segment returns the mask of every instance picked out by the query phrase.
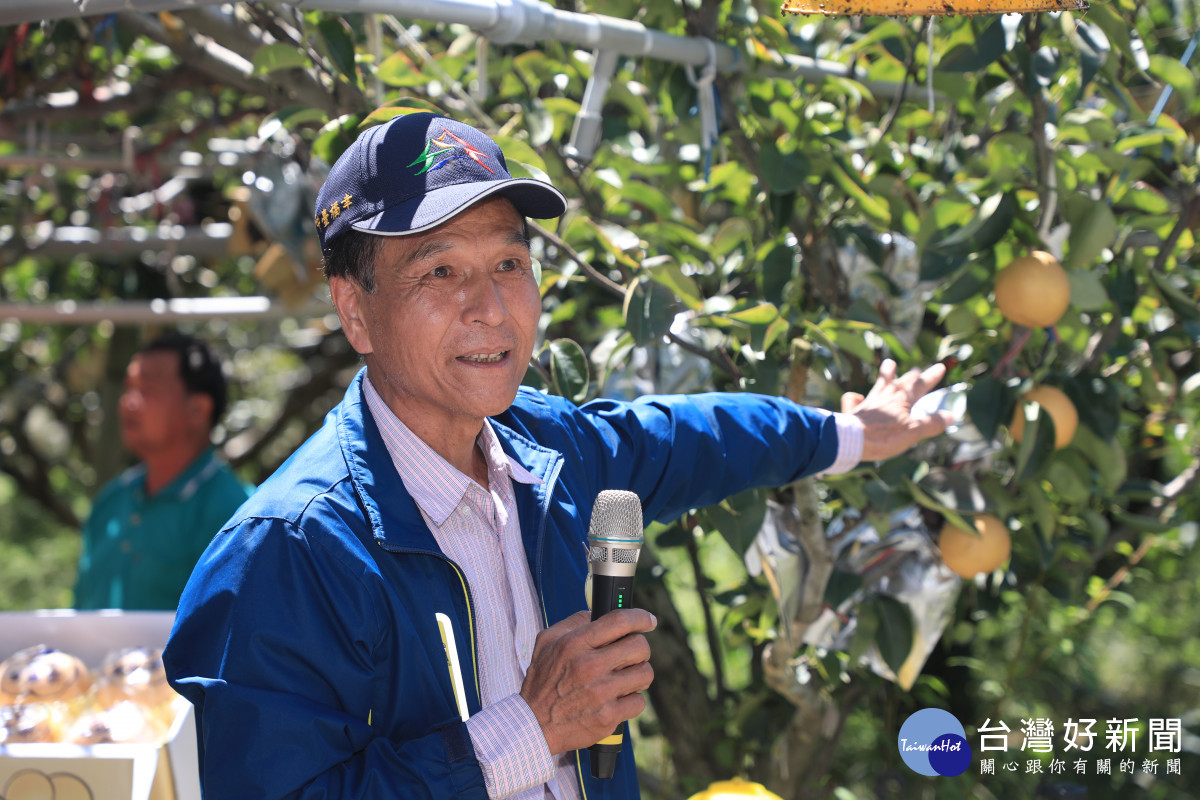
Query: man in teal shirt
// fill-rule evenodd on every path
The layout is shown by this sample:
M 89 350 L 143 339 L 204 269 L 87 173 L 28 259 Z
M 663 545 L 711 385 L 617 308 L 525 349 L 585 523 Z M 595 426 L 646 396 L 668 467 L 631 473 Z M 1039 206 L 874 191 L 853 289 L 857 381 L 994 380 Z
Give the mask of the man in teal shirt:
M 208 543 L 250 494 L 251 488 L 240 480 L 218 456 L 211 442 L 211 433 L 226 407 L 226 383 L 220 364 L 204 344 L 191 337 L 171 333 L 156 339 L 131 359 L 119 405 L 122 442 L 141 461 L 100 489 L 84 527 L 75 596 L 76 609 L 174 610 L 191 571 Z

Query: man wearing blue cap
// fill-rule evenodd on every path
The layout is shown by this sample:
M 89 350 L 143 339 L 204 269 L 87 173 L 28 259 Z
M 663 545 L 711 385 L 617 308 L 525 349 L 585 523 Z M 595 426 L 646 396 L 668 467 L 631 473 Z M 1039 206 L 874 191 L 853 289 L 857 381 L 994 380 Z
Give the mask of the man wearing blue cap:
M 782 485 L 809 474 L 849 469 L 860 460 L 885 458 L 946 427 L 944 417 L 912 419 L 907 409 L 943 377 L 940 366 L 898 377 L 889 361 L 868 397 L 847 396 L 840 414 L 805 408 L 775 397 L 723 394 L 648 397 L 629 403 L 599 399 L 582 407 L 520 386 L 535 344 L 541 300 L 532 270 L 525 217 L 553 218 L 567 210 L 564 195 L 546 182 L 512 177 L 495 142 L 469 126 L 430 113 L 397 117 L 364 133 L 335 164 L 318 198 L 315 214 L 332 295 L 345 335 L 366 363 L 325 423 L 255 494 L 211 544 L 185 590 L 165 659 L 172 685 L 196 705 L 203 787 L 210 796 L 268 798 L 637 798 L 636 771 L 628 736 L 613 779 L 592 778 L 587 747 L 641 712 L 652 675 L 646 636 L 656 623 L 646 611 L 624 608 L 590 623 L 586 610 L 587 516 L 599 491 L 620 488 L 640 495 L 645 520 L 670 519 L 753 486 Z

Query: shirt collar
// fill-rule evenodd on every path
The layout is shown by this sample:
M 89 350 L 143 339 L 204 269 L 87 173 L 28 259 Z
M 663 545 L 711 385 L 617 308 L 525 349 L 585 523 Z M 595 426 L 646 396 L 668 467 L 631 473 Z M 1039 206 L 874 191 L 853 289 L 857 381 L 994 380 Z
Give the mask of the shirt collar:
M 191 498 L 202 484 L 210 478 L 222 465 L 217 459 L 215 447 L 209 445 L 186 468 L 169 483 L 149 498 L 156 500 L 165 499 L 173 501 L 185 501 Z M 125 473 L 122 478 L 124 485 L 136 485 L 136 490 L 145 496 L 145 484 L 146 468 L 144 463 L 139 463 Z
M 405 487 L 418 506 L 434 524 L 441 526 L 460 503 L 473 481 L 447 461 L 414 433 L 395 415 L 373 386 L 368 373 L 363 383 L 365 398 L 393 463 Z M 521 483 L 536 484 L 541 481 L 521 465 L 507 456 L 489 420 L 485 419 L 476 441 L 486 461 L 490 480 L 506 477 Z

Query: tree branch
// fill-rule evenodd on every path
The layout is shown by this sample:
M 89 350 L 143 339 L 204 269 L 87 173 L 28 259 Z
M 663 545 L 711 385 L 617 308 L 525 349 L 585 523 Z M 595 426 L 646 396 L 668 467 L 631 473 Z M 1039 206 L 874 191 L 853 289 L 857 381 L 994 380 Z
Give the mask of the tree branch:
M 712 613 L 711 602 L 705 587 L 706 576 L 700 558 L 698 545 L 693 537 L 687 531 L 686 546 L 704 619 L 706 638 L 713 662 L 714 680 L 716 687 L 716 701 L 723 706 L 728 696 L 725 683 L 723 657 L 718 630 Z
M 119 23 L 131 31 L 169 47 L 181 61 L 218 83 L 251 95 L 263 97 L 271 108 L 280 108 L 297 103 L 321 109 L 334 117 L 346 110 L 363 108 L 365 101 L 361 93 L 342 82 L 335 83 L 332 89 L 325 87 L 308 71 L 296 68 L 273 72 L 270 80 L 254 77 L 250 62 L 207 37 L 196 35 L 180 35 L 168 30 L 154 17 L 132 13 L 118 14 Z
M 688 631 L 673 602 L 664 580 L 644 581 L 638 588 L 638 605 L 654 614 L 658 622 L 655 632 L 650 635 L 652 644 L 651 665 L 657 677 L 646 692 L 659 720 L 662 734 L 669 744 L 671 755 L 677 774 L 688 776 L 706 784 L 718 779 L 716 746 L 723 731 L 713 729 L 713 722 L 720 718 L 713 710 L 709 701 L 708 682 L 697 668 L 695 655 L 688 645 Z M 642 548 L 639 572 L 645 570 L 653 572 L 658 563 L 652 551 Z
M 48 480 L 50 468 L 34 447 L 19 425 L 9 426 L 8 431 L 16 443 L 16 450 L 33 462 L 33 468 L 28 471 L 22 469 L 6 456 L 0 454 L 0 471 L 10 475 L 20 491 L 25 497 L 38 503 L 46 509 L 60 522 L 67 527 L 78 529 L 81 521 L 75 514 L 61 492 L 55 490 Z

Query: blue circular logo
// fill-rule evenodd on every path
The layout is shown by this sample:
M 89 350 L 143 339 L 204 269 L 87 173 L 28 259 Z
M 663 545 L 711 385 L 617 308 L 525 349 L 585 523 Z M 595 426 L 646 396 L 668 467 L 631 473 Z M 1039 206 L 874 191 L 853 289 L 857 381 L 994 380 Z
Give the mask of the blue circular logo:
M 950 713 L 941 709 L 927 708 L 918 711 L 909 716 L 900 728 L 898 746 L 901 757 L 908 767 L 921 775 L 953 777 L 962 774 L 970 766 L 972 751 L 966 739 L 964 726 Z

